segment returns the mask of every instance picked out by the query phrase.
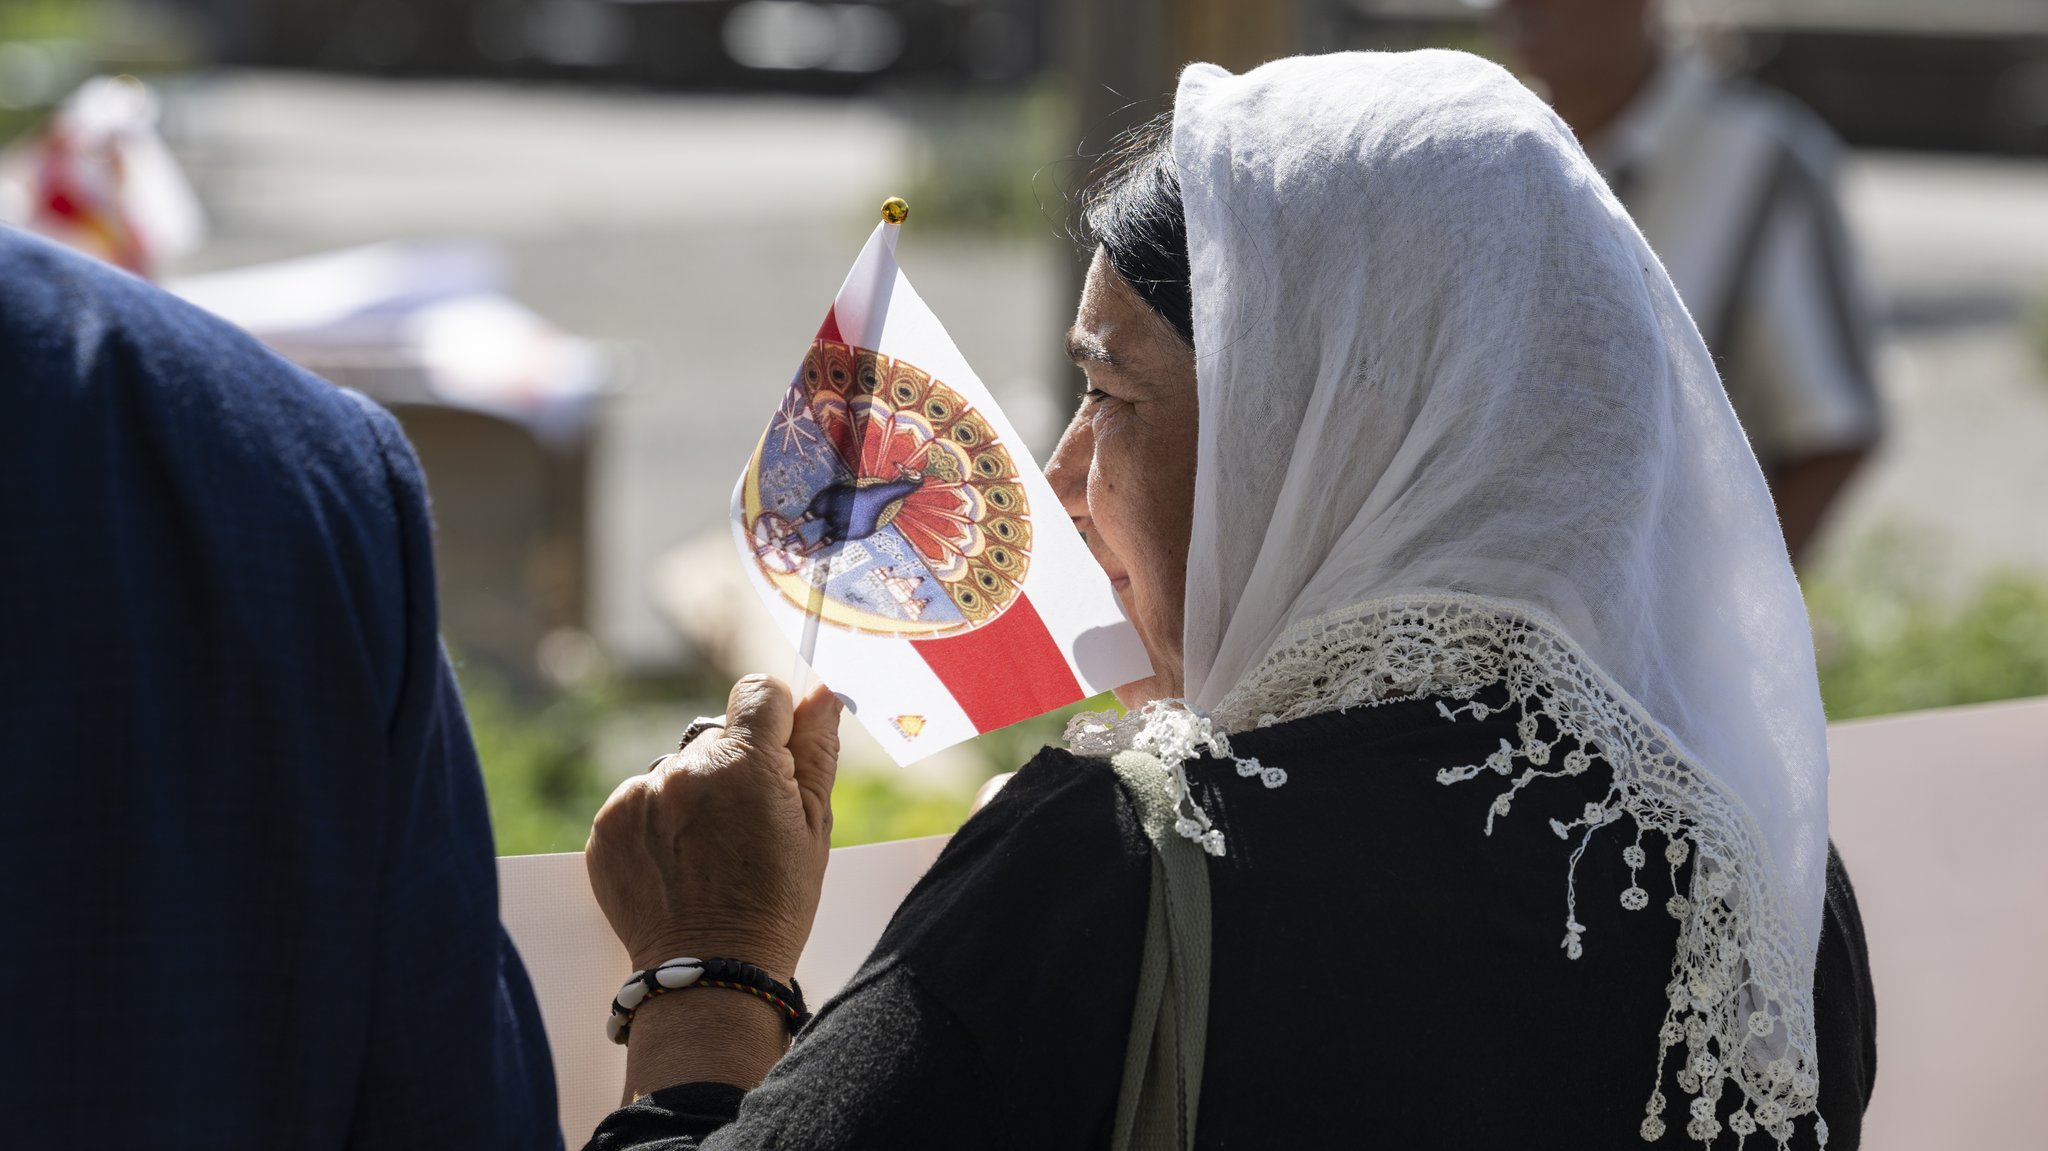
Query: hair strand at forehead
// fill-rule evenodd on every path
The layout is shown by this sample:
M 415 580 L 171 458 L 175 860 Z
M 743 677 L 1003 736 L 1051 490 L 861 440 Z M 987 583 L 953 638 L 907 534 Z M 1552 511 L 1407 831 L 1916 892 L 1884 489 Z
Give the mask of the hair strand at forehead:
M 1172 143 L 1172 112 L 1166 112 L 1120 136 L 1108 153 L 1106 167 L 1081 196 L 1082 239 L 1101 246 L 1110 265 L 1149 306 L 1192 347 L 1191 265 L 1179 174 Z

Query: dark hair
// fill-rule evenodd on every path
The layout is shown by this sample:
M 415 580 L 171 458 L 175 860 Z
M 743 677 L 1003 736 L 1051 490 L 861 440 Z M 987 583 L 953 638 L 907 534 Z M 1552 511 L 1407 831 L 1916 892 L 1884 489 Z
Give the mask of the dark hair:
M 1179 176 L 1172 146 L 1172 115 L 1169 111 L 1127 132 L 1111 146 L 1104 169 L 1081 196 L 1082 239 L 1101 245 L 1111 266 L 1151 308 L 1192 345 L 1191 264 Z

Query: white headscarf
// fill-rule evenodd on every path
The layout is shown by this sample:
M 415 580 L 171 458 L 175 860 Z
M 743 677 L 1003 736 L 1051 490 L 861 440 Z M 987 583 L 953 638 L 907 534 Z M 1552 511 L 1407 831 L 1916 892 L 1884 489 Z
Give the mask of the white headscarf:
M 1131 744 L 1159 751 L 1170 766 L 1203 744 L 1227 755 L 1224 733 L 1397 697 L 1452 696 L 1445 719 L 1488 714 L 1477 692 L 1505 684 L 1521 737 L 1483 762 L 1440 772 L 1446 784 L 1497 771 L 1499 817 L 1518 799 L 1542 809 L 1541 778 L 1582 771 L 1593 754 L 1615 771 L 1608 800 L 1550 822 L 1577 850 L 1612 850 L 1647 871 L 1643 832 L 1662 832 L 1667 874 L 1696 854 L 1688 891 L 1647 876 L 1624 892 L 1576 892 L 1682 921 L 1659 1060 L 1680 1059 L 1692 1138 L 1711 1139 L 1724 1085 L 1743 1092 L 1730 1128 L 1785 1140 L 1817 1099 L 1811 980 L 1822 912 L 1827 823 L 1824 728 L 1806 616 L 1764 483 L 1699 336 L 1664 271 L 1564 124 L 1508 73 L 1469 54 L 1430 52 L 1289 58 L 1240 76 L 1197 64 L 1181 77 L 1173 133 L 1191 250 L 1200 429 L 1184 638 L 1186 700 L 1074 728 L 1077 751 Z M 1189 801 L 1182 831 L 1220 853 L 1221 838 Z M 1667 1109 L 1654 1084 L 1642 1136 L 1661 1135 Z M 1566 907 L 1564 951 L 1595 946 Z M 1264 768 L 1269 787 L 1313 763 Z

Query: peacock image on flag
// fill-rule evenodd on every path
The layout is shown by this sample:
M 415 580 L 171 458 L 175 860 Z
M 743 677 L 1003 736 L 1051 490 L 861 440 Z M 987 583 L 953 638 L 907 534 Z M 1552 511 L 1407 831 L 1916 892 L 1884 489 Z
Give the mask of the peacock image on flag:
M 771 613 L 800 654 L 899 763 L 908 763 L 984 732 L 1057 708 L 1151 673 L 1142 646 L 1049 484 L 994 401 L 899 268 L 894 255 L 901 220 L 876 227 L 784 393 L 734 492 L 732 514 L 736 543 Z

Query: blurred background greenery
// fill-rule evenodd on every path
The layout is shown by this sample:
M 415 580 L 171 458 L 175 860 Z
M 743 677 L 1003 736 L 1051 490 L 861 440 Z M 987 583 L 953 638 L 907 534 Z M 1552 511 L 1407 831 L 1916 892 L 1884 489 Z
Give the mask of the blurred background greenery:
M 514 686 L 483 667 L 458 661 L 458 672 L 487 786 L 498 853 L 508 855 L 582 850 L 593 815 L 616 784 L 666 750 L 693 716 L 722 711 L 725 684 L 694 676 L 659 682 L 614 680 L 597 673 L 567 689 L 540 695 Z M 843 763 L 834 796 L 834 847 L 950 833 L 966 818 L 977 786 L 991 775 L 1021 767 L 1040 747 L 1058 742 L 1068 716 L 1084 710 L 1115 707 L 1113 697 L 1104 695 L 980 737 L 945 755 L 944 771 L 904 769 L 887 762 L 851 756 Z
M 1897 712 L 2048 694 L 2048 580 L 2019 569 L 1996 570 L 1957 590 L 1904 531 L 1892 531 L 1861 540 L 1805 585 L 1813 625 L 1823 698 L 1831 721 Z
M 1912 545 L 1911 534 L 1900 529 L 1859 541 L 1806 583 L 1824 700 L 1831 720 L 2048 694 L 2048 580 L 2021 570 L 1994 572 L 1959 590 Z M 721 711 L 720 684 L 685 682 L 625 688 L 597 677 L 552 697 L 524 699 L 481 672 L 464 669 L 463 686 L 490 794 L 500 854 L 581 850 L 593 813 L 618 780 L 644 765 L 696 713 Z M 1056 743 L 1070 714 L 1115 705 L 1104 696 L 973 740 L 961 748 L 952 771 L 937 775 L 862 760 L 844 763 L 835 796 L 835 847 L 952 832 L 967 815 L 975 788 L 988 776 L 1022 766 L 1041 746 Z

